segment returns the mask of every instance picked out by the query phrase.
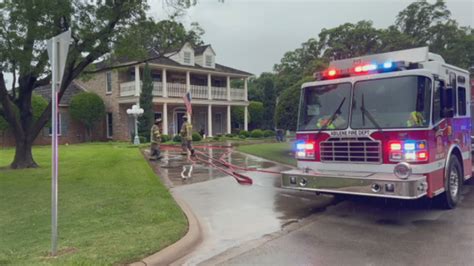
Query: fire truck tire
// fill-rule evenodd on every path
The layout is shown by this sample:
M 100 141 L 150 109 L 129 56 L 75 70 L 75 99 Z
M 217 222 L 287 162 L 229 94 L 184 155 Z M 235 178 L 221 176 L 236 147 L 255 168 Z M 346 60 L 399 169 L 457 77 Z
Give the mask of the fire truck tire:
M 461 164 L 456 156 L 451 156 L 450 160 L 448 165 L 447 174 L 444 181 L 445 187 L 445 192 L 439 196 L 439 199 L 442 207 L 446 209 L 451 209 L 455 208 L 458 203 L 460 199 L 461 189 L 463 181 L 463 176 Z

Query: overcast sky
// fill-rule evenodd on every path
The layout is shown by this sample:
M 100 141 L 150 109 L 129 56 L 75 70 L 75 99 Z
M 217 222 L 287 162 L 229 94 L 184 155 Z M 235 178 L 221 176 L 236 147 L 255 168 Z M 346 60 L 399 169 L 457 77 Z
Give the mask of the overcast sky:
M 331 28 L 347 22 L 354 23 L 361 20 L 371 20 L 376 28 L 384 28 L 394 23 L 397 14 L 412 2 L 400 0 L 291 0 L 225 0 L 224 4 L 216 0 L 198 0 L 198 4 L 189 10 L 181 20 L 187 24 L 194 21 L 199 23 L 206 32 L 203 38 L 205 42 L 211 44 L 217 55 L 215 60 L 219 63 L 258 75 L 262 72 L 272 71 L 274 64 L 279 62 L 285 52 L 299 48 L 300 44 L 312 37 L 317 37 L 322 28 Z M 474 27 L 474 0 L 447 0 L 447 5 L 453 17 L 461 25 Z M 149 0 L 151 7 L 151 14 L 156 18 L 163 18 L 163 11 L 161 0 Z
M 187 11 L 181 19 L 188 26 L 191 22 L 198 22 L 206 32 L 203 38 L 205 42 L 211 44 L 217 54 L 216 61 L 221 64 L 250 72 L 256 75 L 266 71 L 272 71 L 274 64 L 279 62 L 285 52 L 299 48 L 300 44 L 312 37 L 317 37 L 321 29 L 335 27 L 347 22 L 354 23 L 361 20 L 372 20 L 376 28 L 384 28 L 394 23 L 397 14 L 413 1 L 403 0 L 277 0 L 225 0 L 223 4 L 216 0 L 198 0 L 198 4 Z M 447 0 L 447 5 L 453 17 L 460 25 L 474 27 L 474 0 Z M 151 7 L 150 15 L 158 19 L 166 18 L 166 14 L 163 10 L 162 0 L 148 0 Z M 11 75 L 6 75 L 5 78 L 9 87 L 11 83 Z M 435 0 L 429 0 L 432 4 Z

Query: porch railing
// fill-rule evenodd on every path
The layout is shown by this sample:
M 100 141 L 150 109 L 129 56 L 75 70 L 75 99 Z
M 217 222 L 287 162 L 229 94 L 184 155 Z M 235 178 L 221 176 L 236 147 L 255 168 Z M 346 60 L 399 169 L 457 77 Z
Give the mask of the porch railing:
M 168 97 L 183 97 L 187 90 L 186 84 L 178 83 L 166 83 Z M 192 85 L 190 86 L 192 98 L 199 99 L 209 99 L 209 91 L 207 85 Z M 134 80 L 129 82 L 125 82 L 120 84 L 120 96 L 135 96 L 135 84 Z M 213 86 L 211 89 L 211 100 L 227 100 L 227 87 L 217 87 Z M 232 88 L 230 90 L 230 96 L 231 100 L 238 101 L 245 101 L 245 94 L 244 89 Z M 153 82 L 153 88 L 152 95 L 156 97 L 163 97 L 164 93 L 163 82 Z
M 162 82 L 153 82 L 153 88 L 152 95 L 155 96 L 163 96 L 163 86 Z
M 186 84 L 176 83 L 167 83 L 167 89 L 168 97 L 182 97 L 185 95 L 186 91 Z
M 245 100 L 245 96 L 244 89 L 231 88 L 231 100 Z
M 211 87 L 211 95 L 212 99 L 223 100 L 227 100 L 227 88 L 223 87 Z
M 132 81 L 130 82 L 121 83 L 120 85 L 120 96 L 131 96 L 135 95 L 135 81 Z
M 201 99 L 208 99 L 208 88 L 207 86 L 197 85 L 191 85 L 191 92 L 192 98 Z

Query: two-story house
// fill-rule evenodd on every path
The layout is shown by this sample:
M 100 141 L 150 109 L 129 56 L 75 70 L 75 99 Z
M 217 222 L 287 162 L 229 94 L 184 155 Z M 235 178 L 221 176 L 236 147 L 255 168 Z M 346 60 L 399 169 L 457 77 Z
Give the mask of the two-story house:
M 187 43 L 177 51 L 170 53 L 163 57 L 148 62 L 153 80 L 153 98 L 155 118 L 163 118 L 163 134 L 176 135 L 179 131 L 186 111 L 183 99 L 184 94 L 189 91 L 192 98 L 192 123 L 195 131 L 203 131 L 208 136 L 231 133 L 231 108 L 238 106 L 243 106 L 245 110 L 244 129 L 247 129 L 248 114 L 247 81 L 252 74 L 216 63 L 216 54 L 211 45 L 207 45 L 195 47 Z M 138 64 L 131 67 L 125 67 L 110 71 L 100 72 L 94 75 L 89 81 L 76 81 L 89 91 L 93 91 L 102 97 L 106 103 L 107 113 L 105 120 L 106 137 L 115 140 L 130 140 L 134 128 L 133 119 L 127 115 L 126 110 L 139 102 L 143 76 L 144 64 Z M 231 86 L 233 79 L 243 80 L 243 88 L 235 88 Z M 117 64 L 130 65 L 133 61 L 126 60 Z

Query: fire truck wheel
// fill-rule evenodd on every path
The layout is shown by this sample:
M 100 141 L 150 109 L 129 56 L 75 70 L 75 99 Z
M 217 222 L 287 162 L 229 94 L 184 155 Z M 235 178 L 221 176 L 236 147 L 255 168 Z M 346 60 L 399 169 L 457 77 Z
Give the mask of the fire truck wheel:
M 445 178 L 445 192 L 440 196 L 441 202 L 443 207 L 447 209 L 451 209 L 455 208 L 458 203 L 460 198 L 461 188 L 463 180 L 462 168 L 460 163 L 456 156 L 452 156 L 449 162 L 447 171 L 447 175 Z

